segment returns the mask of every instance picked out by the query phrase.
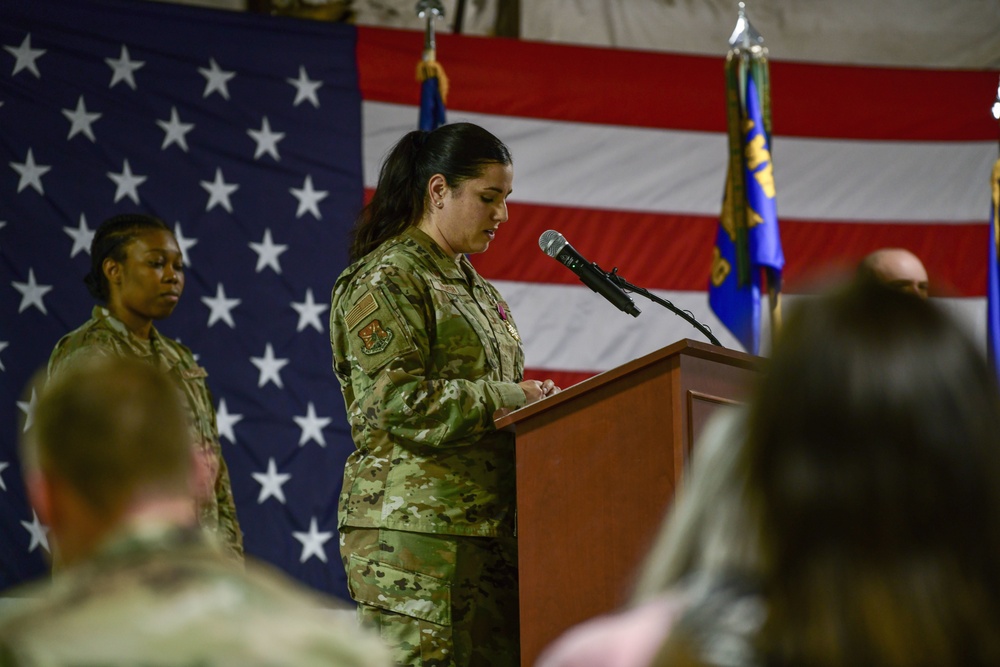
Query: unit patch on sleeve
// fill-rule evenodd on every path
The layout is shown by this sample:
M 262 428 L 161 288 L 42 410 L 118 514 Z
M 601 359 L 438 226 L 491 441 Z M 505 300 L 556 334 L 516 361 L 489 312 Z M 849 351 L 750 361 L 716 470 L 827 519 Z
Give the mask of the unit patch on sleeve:
M 375 355 L 384 351 L 388 346 L 394 335 L 392 329 L 384 328 L 379 319 L 375 319 L 358 331 L 358 335 L 361 339 L 363 343 L 362 352 L 367 355 Z
M 397 304 L 392 297 L 392 289 L 386 285 L 368 286 L 369 291 L 362 296 L 344 316 L 344 323 L 348 331 L 346 339 L 351 351 L 350 361 L 357 364 L 363 372 L 372 376 L 389 363 L 414 349 L 412 336 L 407 323 Z

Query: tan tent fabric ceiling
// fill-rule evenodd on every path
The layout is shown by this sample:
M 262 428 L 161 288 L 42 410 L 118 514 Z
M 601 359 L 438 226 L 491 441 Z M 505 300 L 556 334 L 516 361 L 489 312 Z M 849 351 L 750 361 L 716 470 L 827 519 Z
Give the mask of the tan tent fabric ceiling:
M 1000 0 L 749 0 L 747 4 L 752 22 L 763 35 L 774 59 L 778 60 L 960 69 L 1000 69 Z M 526 0 L 517 9 L 521 39 L 703 54 L 722 54 L 736 18 L 736 0 Z M 354 0 L 349 3 L 358 24 L 419 29 L 423 23 L 414 14 L 415 0 Z M 494 34 L 498 9 L 510 12 L 516 0 L 467 0 L 462 33 L 482 35 Z M 246 7 L 247 0 L 183 0 L 188 3 L 235 9 Z M 447 33 L 455 14 L 456 0 L 443 0 L 447 17 L 439 29 Z M 300 0 L 312 5 L 323 4 L 324 0 Z

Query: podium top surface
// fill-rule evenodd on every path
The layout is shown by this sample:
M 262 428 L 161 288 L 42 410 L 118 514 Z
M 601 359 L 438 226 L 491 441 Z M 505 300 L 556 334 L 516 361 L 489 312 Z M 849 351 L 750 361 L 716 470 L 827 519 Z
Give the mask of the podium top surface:
M 512 426 L 518 422 L 544 410 L 548 410 L 602 385 L 635 372 L 669 357 L 680 356 L 697 357 L 722 364 L 750 370 L 760 370 L 764 362 L 763 358 L 743 352 L 688 339 L 683 339 L 665 347 L 582 381 L 553 396 L 521 408 L 496 421 L 497 428 L 501 429 Z

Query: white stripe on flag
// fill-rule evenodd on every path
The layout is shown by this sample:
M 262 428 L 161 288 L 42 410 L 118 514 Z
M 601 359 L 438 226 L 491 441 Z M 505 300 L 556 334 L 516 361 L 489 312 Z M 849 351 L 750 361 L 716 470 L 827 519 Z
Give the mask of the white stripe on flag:
M 522 202 L 571 207 L 707 215 L 719 214 L 725 168 L 726 136 L 720 133 L 678 131 L 552 121 L 471 113 L 449 108 L 449 121 L 467 120 L 486 126 L 510 146 L 515 160 L 515 199 Z M 854 141 L 774 136 L 775 179 L 778 187 L 779 215 L 793 219 L 865 222 L 933 222 L 948 223 L 982 221 L 983 180 L 996 156 L 993 142 L 948 142 Z M 365 187 L 375 186 L 380 162 L 396 140 L 415 126 L 417 107 L 367 101 L 363 103 Z
M 522 335 L 528 367 L 580 372 L 598 372 L 608 370 L 682 339 L 709 342 L 700 332 L 669 310 L 638 295 L 632 297 L 642 312 L 638 319 L 619 311 L 604 299 L 584 286 L 494 281 L 509 303 Z M 678 308 L 691 311 L 697 320 L 710 326 L 715 335 L 725 347 L 741 350 L 741 346 L 709 309 L 705 292 L 657 291 L 653 293 L 673 303 Z M 961 324 L 985 354 L 985 298 L 937 298 L 933 300 Z M 771 341 L 766 296 L 762 301 L 762 341 Z M 785 295 L 781 299 L 786 315 L 798 299 L 809 296 Z

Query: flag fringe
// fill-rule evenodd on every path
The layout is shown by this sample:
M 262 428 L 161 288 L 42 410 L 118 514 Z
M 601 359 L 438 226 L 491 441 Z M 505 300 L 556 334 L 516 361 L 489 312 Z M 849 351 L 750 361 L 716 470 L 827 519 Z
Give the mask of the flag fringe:
M 420 83 L 435 77 L 438 79 L 438 85 L 442 101 L 447 102 L 448 89 L 449 85 L 448 78 L 442 65 L 432 57 L 426 58 L 417 63 L 416 72 L 416 79 Z

